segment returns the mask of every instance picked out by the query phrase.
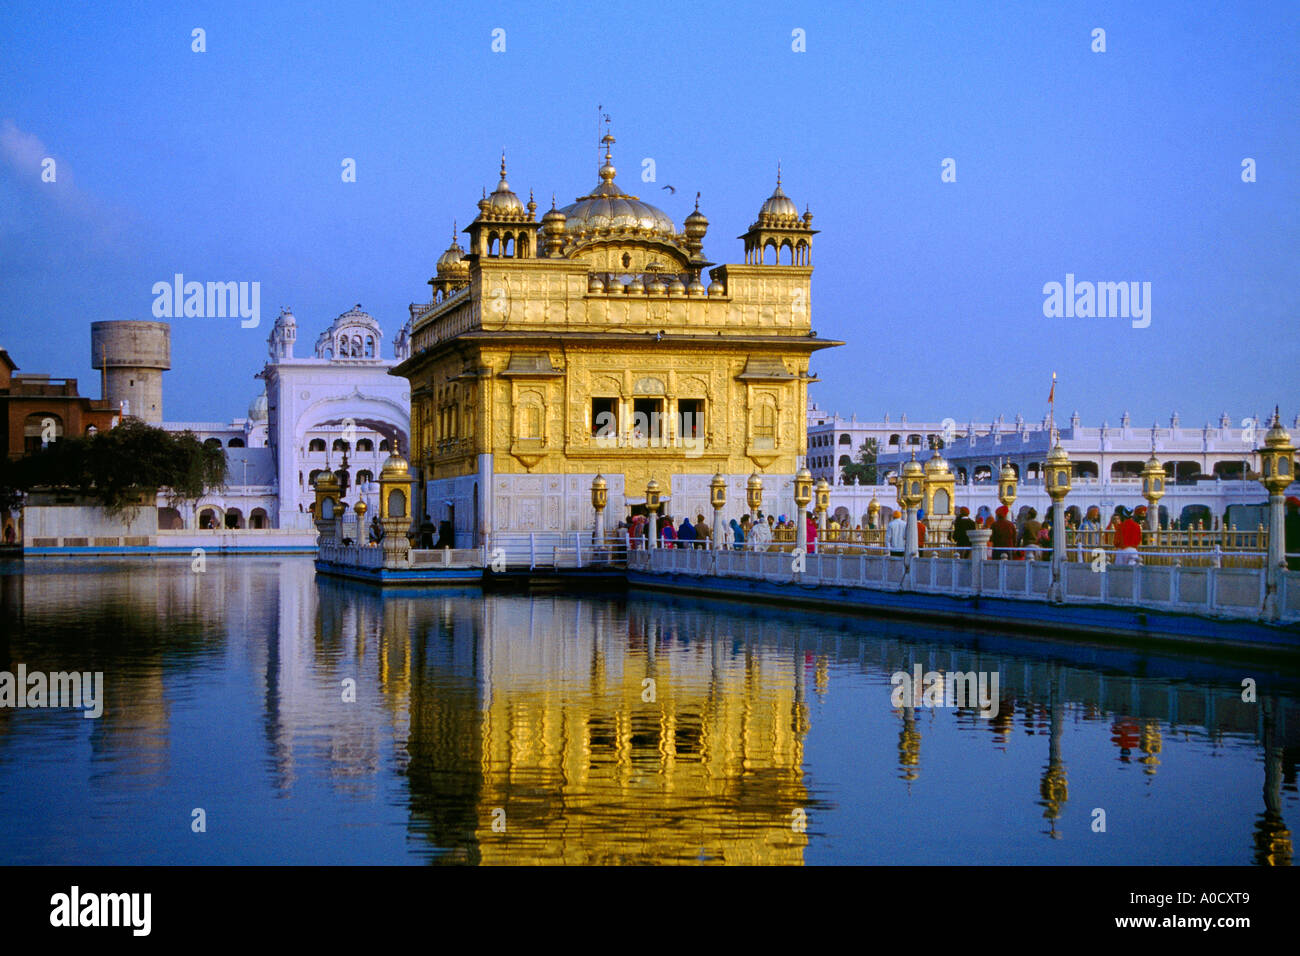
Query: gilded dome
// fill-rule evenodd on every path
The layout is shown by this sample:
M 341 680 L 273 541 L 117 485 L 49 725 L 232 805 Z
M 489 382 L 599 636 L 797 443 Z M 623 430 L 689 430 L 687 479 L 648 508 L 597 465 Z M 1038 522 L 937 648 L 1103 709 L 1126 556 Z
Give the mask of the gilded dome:
M 494 192 L 486 197 L 487 210 L 494 216 L 523 216 L 525 212 L 524 205 L 517 195 L 511 190 L 506 178 L 506 169 L 505 156 L 503 152 L 501 163 L 501 177 Z
M 668 239 L 676 238 L 677 230 L 671 217 L 656 207 L 622 191 L 615 182 L 616 173 L 609 147 L 615 140 L 608 134 L 602 141 L 606 143 L 605 163 L 599 171 L 601 181 L 592 192 L 560 210 L 566 220 L 566 230 L 571 235 L 584 233 L 590 235 L 607 229 L 619 232 L 639 229 L 646 233 Z
M 468 263 L 463 259 L 464 251 L 458 244 L 456 225 L 453 225 L 452 243 L 444 253 L 437 260 L 436 268 L 438 275 L 445 275 L 451 273 L 464 272 L 468 270 Z
M 776 187 L 773 193 L 761 206 L 758 216 L 758 223 L 763 224 L 792 223 L 800 219 L 796 204 L 783 192 L 780 165 L 778 171 Z M 807 219 L 811 222 L 811 214 Z

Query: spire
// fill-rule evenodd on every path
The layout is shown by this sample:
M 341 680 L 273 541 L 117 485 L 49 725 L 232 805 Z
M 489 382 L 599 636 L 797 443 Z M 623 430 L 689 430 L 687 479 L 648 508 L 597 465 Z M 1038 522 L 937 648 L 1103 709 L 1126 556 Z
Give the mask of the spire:
M 782 183 L 782 177 L 781 162 L 782 161 L 778 160 L 777 184 L 778 190 Z
M 502 180 L 505 180 L 506 176 L 506 162 L 505 151 L 503 147 L 501 159 L 501 164 L 500 171 Z

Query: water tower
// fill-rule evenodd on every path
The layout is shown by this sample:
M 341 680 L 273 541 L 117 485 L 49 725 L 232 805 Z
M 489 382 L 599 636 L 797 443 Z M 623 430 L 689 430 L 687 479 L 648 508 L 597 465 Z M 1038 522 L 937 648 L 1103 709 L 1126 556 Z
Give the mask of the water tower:
M 114 408 L 151 423 L 161 422 L 163 418 L 162 372 L 170 368 L 170 327 L 166 322 L 123 320 L 94 322 L 91 326 L 92 352 L 92 367 L 103 372 L 103 396 Z

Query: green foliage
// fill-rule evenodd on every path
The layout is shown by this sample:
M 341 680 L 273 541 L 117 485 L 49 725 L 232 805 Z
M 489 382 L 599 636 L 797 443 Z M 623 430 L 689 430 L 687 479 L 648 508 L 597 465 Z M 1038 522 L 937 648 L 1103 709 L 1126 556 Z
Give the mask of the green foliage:
M 867 438 L 859 450 L 857 461 L 842 467 L 842 481 L 847 483 L 855 479 L 857 484 L 877 484 L 877 463 L 878 446 L 876 438 Z
M 205 447 L 192 432 L 173 434 L 129 417 L 115 428 L 86 437 L 64 438 L 36 453 L 0 466 L 0 505 L 16 503 L 21 494 L 38 489 L 79 493 L 97 500 L 109 513 L 115 514 L 142 504 L 150 504 L 158 489 L 166 489 L 173 500 L 195 500 L 208 490 L 223 486 L 226 476 L 226 458 L 222 447 Z

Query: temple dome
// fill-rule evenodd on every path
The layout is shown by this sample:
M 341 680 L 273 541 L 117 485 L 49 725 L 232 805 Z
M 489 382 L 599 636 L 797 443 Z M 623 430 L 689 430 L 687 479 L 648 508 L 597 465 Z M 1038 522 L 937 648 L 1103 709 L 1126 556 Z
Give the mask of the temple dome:
M 589 194 L 580 197 L 573 203 L 559 210 L 564 215 L 566 230 L 570 235 L 583 233 L 589 235 L 608 229 L 616 232 L 640 229 L 645 233 L 667 239 L 675 239 L 678 231 L 671 217 L 657 207 L 621 190 L 615 182 L 616 171 L 609 148 L 615 138 L 607 135 L 603 140 L 606 144 L 605 163 L 599 170 L 600 182 Z
M 762 204 L 758 216 L 758 222 L 764 224 L 773 224 L 798 219 L 799 215 L 796 204 L 784 193 L 781 183 L 781 173 L 778 165 L 778 173 L 776 187 L 772 195 Z
M 454 224 L 453 228 L 452 243 L 448 248 L 438 259 L 436 265 L 436 270 L 439 275 L 444 275 L 464 272 L 468 271 L 468 264 L 464 259 L 464 251 L 459 245 Z
M 505 157 L 503 152 L 501 163 L 501 177 L 494 192 L 486 197 L 487 207 L 494 215 L 520 216 L 524 215 L 525 211 L 524 205 L 517 195 L 511 190 L 506 178 L 506 168 Z
M 248 411 L 248 417 L 251 421 L 258 422 L 264 422 L 268 420 L 268 398 L 264 391 L 256 397 L 250 404 Z

